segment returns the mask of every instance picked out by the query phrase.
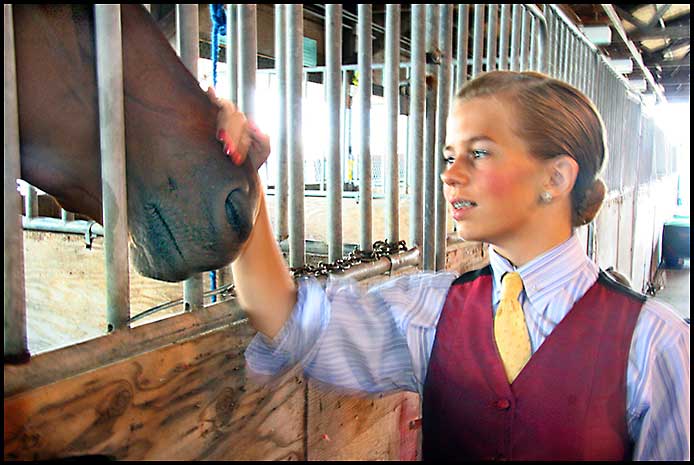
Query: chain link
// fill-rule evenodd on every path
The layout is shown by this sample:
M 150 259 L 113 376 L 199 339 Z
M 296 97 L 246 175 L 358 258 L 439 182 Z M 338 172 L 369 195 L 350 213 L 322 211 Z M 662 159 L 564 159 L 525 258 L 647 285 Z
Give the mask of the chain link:
M 294 279 L 306 276 L 315 276 L 313 277 L 327 276 L 331 273 L 337 273 L 345 271 L 356 265 L 378 261 L 381 258 L 396 254 L 402 251 L 407 251 L 406 242 L 402 240 L 396 243 L 390 243 L 387 240 L 374 242 L 371 251 L 366 252 L 357 248 L 345 256 L 330 263 L 319 262 L 318 265 L 307 265 L 300 267 L 290 268 Z

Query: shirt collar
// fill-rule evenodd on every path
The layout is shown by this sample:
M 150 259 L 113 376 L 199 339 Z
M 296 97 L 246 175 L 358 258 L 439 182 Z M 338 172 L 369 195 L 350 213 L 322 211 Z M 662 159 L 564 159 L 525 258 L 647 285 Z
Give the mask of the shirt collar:
M 568 240 L 537 257 L 520 267 L 515 267 L 505 258 L 495 251 L 493 245 L 489 245 L 489 258 L 494 280 L 493 302 L 495 306 L 500 301 L 501 279 L 506 272 L 519 272 L 524 285 L 524 291 L 528 299 L 532 302 L 545 294 L 543 290 L 556 288 L 558 283 L 568 281 L 577 275 L 586 262 L 591 262 L 587 256 L 577 236 L 574 232 Z

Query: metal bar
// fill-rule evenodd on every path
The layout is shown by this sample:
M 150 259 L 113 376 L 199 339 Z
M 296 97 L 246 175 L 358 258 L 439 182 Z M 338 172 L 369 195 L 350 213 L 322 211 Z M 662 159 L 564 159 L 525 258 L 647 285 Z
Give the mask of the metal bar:
M 4 214 L 4 356 L 6 361 L 24 362 L 29 358 L 26 317 L 25 298 L 24 255 L 23 234 L 21 226 L 21 199 L 17 190 L 17 179 L 21 177 L 20 158 L 20 144 L 14 34 L 12 5 L 4 3 Z
M 197 80 L 198 76 L 197 66 L 199 55 L 198 41 L 199 35 L 198 7 L 194 4 L 176 4 L 177 48 L 182 61 L 188 70 Z M 184 281 L 183 289 L 186 311 L 192 311 L 203 307 L 203 274 L 197 274 Z
M 105 231 L 104 248 L 105 261 L 107 322 L 109 331 L 126 328 L 129 317 L 129 278 L 127 201 L 126 182 L 123 71 L 121 16 L 120 5 L 101 5 L 94 8 L 97 82 L 98 92 L 103 209 L 103 223 Z
M 649 69 L 645 65 L 640 53 L 632 41 L 629 40 L 623 27 L 619 17 L 611 4 L 601 4 L 607 15 L 610 19 L 612 27 L 616 30 L 622 40 L 625 44 L 647 80 L 651 88 L 656 94 L 660 102 L 665 102 L 666 100 L 664 93 L 656 83 Z
M 513 71 L 520 71 L 520 38 L 522 23 L 522 13 L 520 4 L 514 4 L 512 10 L 512 27 L 511 38 L 510 61 L 510 69 Z
M 425 17 L 424 6 L 420 4 L 413 4 L 411 15 L 412 47 L 411 54 L 409 142 L 410 183 L 411 188 L 410 197 L 410 215 L 409 224 L 410 230 L 409 241 L 412 246 L 421 246 L 423 238 L 422 226 L 423 220 L 422 190 L 423 150 L 424 130 L 423 132 L 426 87 L 425 86 L 425 63 L 426 59 L 425 40 Z M 464 10 L 469 9 L 466 4 Z M 466 51 L 462 56 L 466 58 Z
M 521 27 L 521 36 L 520 59 L 520 70 L 525 71 L 529 69 L 529 57 L 530 35 L 530 21 L 531 17 L 524 6 L 523 9 Z
M 340 109 L 341 81 L 340 76 L 342 33 L 342 4 L 327 4 L 325 27 L 326 41 L 325 52 L 326 60 L 325 87 L 329 122 L 327 152 L 327 181 L 328 213 L 329 218 L 327 235 L 329 248 L 329 261 L 333 262 L 342 257 L 342 176 L 340 151 L 341 133 L 341 114 Z
M 537 57 L 536 66 L 537 70 L 543 73 L 546 73 L 548 69 L 548 51 L 547 46 L 549 39 L 548 30 L 548 26 L 546 18 L 542 11 L 534 4 L 525 4 L 526 7 L 529 13 L 533 15 L 536 20 L 539 21 L 538 25 L 536 29 L 537 33 L 536 41 L 537 49 Z
M 538 36 L 536 23 L 536 19 L 531 16 L 530 19 L 530 36 L 529 59 L 529 70 L 537 70 L 537 60 L 536 58 L 538 50 Z
M 504 4 L 501 6 L 500 29 L 499 56 L 499 69 L 504 70 L 509 70 L 509 52 L 510 32 L 511 4 Z
M 469 12 L 470 8 L 468 4 L 460 4 L 458 12 L 457 56 L 456 89 L 460 89 L 467 80 L 468 62 L 469 23 Z M 412 14 L 414 15 L 414 10 Z
M 61 221 L 66 222 L 74 221 L 75 217 L 74 213 L 69 212 L 63 209 L 61 209 Z
M 426 72 L 427 76 L 426 109 L 424 139 L 424 153 L 423 157 L 424 177 L 423 190 L 424 206 L 423 223 L 423 231 L 422 268 L 428 270 L 433 270 L 435 266 L 435 214 L 435 198 L 436 186 L 434 177 L 435 173 L 435 165 L 437 96 L 438 83 L 436 79 L 438 72 L 438 65 L 428 62 Z M 432 55 L 438 55 L 438 5 L 427 4 L 426 11 L 426 51 Z
M 352 267 L 348 270 L 335 275 L 336 277 L 353 279 L 357 281 L 363 280 L 382 275 L 386 273 L 393 274 L 391 273 L 407 266 L 417 266 L 420 261 L 420 249 L 415 247 L 405 252 L 384 257 L 375 262 L 369 263 L 363 263 Z M 325 282 L 327 277 L 319 277 L 318 282 Z
M 302 103 L 303 75 L 302 71 L 303 59 L 303 6 L 299 4 L 286 4 L 287 34 L 287 62 L 288 66 L 287 77 L 288 108 L 287 117 L 289 172 L 289 240 L 290 246 L 289 261 L 290 267 L 299 267 L 305 265 L 304 220 L 304 191 L 302 133 Z
M 226 28 L 227 32 L 226 50 L 227 68 L 229 88 L 229 99 L 233 102 L 238 102 L 238 52 L 239 37 L 238 30 L 238 17 L 237 6 L 234 4 L 227 4 L 227 24 Z
M 65 221 L 56 218 L 44 217 L 28 218 L 24 217 L 22 220 L 22 229 L 29 230 L 51 232 L 62 233 L 97 236 L 104 236 L 104 228 L 96 222 L 92 221 L 79 220 Z
M 487 31 L 487 45 L 486 52 L 487 50 L 486 59 L 487 63 L 486 70 L 489 71 L 495 70 L 497 67 L 496 57 L 497 53 L 497 41 L 498 19 L 498 4 L 488 4 Z
M 25 215 L 26 217 L 31 218 L 38 216 L 39 211 L 38 204 L 38 198 L 37 189 L 33 186 L 29 184 L 26 184 L 27 188 L 26 195 L 24 199 Z
M 275 13 L 275 70 L 277 78 L 277 88 L 278 110 L 276 117 L 277 132 L 276 143 L 273 148 L 276 154 L 278 166 L 275 195 L 276 209 L 275 215 L 276 221 L 276 236 L 279 241 L 286 239 L 288 235 L 288 198 L 287 121 L 287 88 L 286 39 L 286 28 L 285 7 L 281 4 L 276 4 L 274 9 Z
M 447 229 L 446 224 L 447 212 L 442 183 L 439 177 L 446 168 L 442 154 L 446 136 L 446 121 L 450 107 L 449 92 L 451 78 L 452 46 L 453 10 L 450 4 L 440 5 L 439 20 L 439 46 L 441 50 L 441 64 L 438 75 L 439 76 L 437 125 L 435 159 L 435 171 L 436 175 L 434 181 L 436 187 L 435 260 L 435 270 L 445 270 L 446 246 Z M 491 57 L 495 58 L 495 52 Z
M 399 178 L 397 141 L 398 143 L 399 83 L 399 66 L 400 4 L 386 4 L 386 23 L 385 56 L 386 66 L 384 76 L 384 93 L 387 113 L 386 124 L 386 170 L 385 183 L 386 205 L 387 210 L 385 227 L 387 239 L 392 243 L 397 243 L 399 235 Z
M 239 71 L 238 75 L 239 87 L 239 109 L 245 114 L 248 119 L 253 120 L 255 116 L 255 101 L 254 101 L 256 86 L 257 54 L 257 8 L 255 4 L 241 4 L 236 7 L 239 9 L 239 20 L 238 25 L 240 33 L 239 40 L 239 44 L 244 44 L 240 47 L 239 60 Z
M 360 249 L 367 251 L 372 250 L 372 190 L 371 167 L 370 139 L 370 120 L 372 85 L 372 6 L 367 4 L 358 4 L 358 61 L 359 83 L 357 94 L 360 111 L 360 138 L 358 143 L 359 157 L 359 184 L 360 206 Z
M 473 40 L 472 78 L 478 77 L 482 70 L 483 58 L 484 24 L 484 4 L 475 4 L 474 15 Z M 424 252 L 424 261 L 426 264 L 426 252 Z

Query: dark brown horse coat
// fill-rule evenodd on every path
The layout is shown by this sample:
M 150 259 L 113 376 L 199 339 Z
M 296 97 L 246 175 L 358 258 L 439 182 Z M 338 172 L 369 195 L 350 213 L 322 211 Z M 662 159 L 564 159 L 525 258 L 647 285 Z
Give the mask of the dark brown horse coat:
M 137 269 L 145 276 L 168 281 L 180 281 L 197 272 L 220 268 L 234 259 L 250 231 L 259 191 L 249 162 L 238 168 L 224 155 L 215 135 L 217 109 L 209 100 L 194 77 L 189 73 L 145 9 L 140 4 L 123 4 L 122 20 L 127 189 L 131 257 Z M 102 199 L 93 5 L 13 5 L 14 18 L 21 153 L 21 178 L 55 197 L 64 209 L 84 214 L 101 223 Z

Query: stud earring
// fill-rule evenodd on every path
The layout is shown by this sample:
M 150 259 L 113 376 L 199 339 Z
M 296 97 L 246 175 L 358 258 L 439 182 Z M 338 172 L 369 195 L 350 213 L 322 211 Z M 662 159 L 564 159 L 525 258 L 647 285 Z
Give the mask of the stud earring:
M 547 191 L 543 191 L 540 196 L 543 203 L 549 203 L 551 202 L 553 198 L 551 193 Z

